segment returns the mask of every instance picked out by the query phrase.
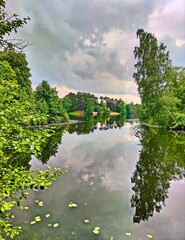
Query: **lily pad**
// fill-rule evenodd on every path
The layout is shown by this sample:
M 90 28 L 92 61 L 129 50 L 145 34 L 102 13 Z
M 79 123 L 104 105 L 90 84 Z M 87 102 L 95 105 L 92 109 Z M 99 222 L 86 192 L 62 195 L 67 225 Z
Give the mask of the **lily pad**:
M 72 202 L 69 202 L 68 207 L 73 208 L 77 207 L 77 204 Z
M 100 230 L 100 227 L 96 227 L 93 229 L 97 230 Z
M 87 219 L 83 221 L 86 223 L 88 223 L 91 222 Z
M 41 200 L 38 204 L 39 206 L 43 206 L 43 202 Z
M 25 206 L 24 209 L 27 210 L 30 208 L 27 206 Z
M 151 239 L 153 238 L 153 236 L 149 234 L 146 236 Z
M 100 233 L 100 227 L 95 227 L 93 231 L 93 233 L 97 235 L 98 234 Z
M 46 218 L 50 217 L 50 214 L 46 214 L 45 216 Z
M 25 195 L 29 195 L 29 192 L 24 192 Z
M 93 233 L 97 235 L 101 232 L 98 230 L 94 229 L 93 232 Z
M 38 201 L 40 200 L 35 200 L 36 203 L 40 202 Z
M 36 216 L 35 219 L 36 222 L 41 221 L 41 220 L 40 216 Z
M 131 236 L 132 234 L 130 232 L 126 232 L 126 236 Z
M 59 226 L 59 225 L 60 224 L 56 223 L 54 224 L 53 225 L 54 229 L 55 228 Z
M 31 225 L 35 224 L 37 222 L 35 221 L 31 221 Z

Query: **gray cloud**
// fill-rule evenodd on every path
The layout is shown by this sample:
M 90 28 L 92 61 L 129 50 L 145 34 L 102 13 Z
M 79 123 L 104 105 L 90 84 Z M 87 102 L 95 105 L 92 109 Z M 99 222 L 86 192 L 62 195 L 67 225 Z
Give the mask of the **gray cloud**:
M 164 0 L 161 4 L 161 1 L 135 0 L 94 0 L 90 1 L 86 0 L 55 0 L 51 1 L 47 0 L 42 1 L 34 0 L 16 0 L 16 2 L 7 0 L 8 7 L 12 12 L 16 11 L 21 16 L 30 16 L 32 21 L 19 32 L 19 36 L 27 39 L 34 44 L 27 49 L 26 52 L 30 66 L 32 70 L 32 81 L 35 86 L 43 79 L 47 79 L 50 84 L 55 85 L 61 90 L 64 85 L 65 91 L 72 89 L 78 91 L 83 91 L 96 93 L 125 95 L 133 96 L 134 101 L 137 97 L 137 89 L 133 81 L 132 76 L 134 69 L 134 63 L 133 50 L 137 43 L 136 32 L 138 28 L 143 28 L 155 34 L 159 40 L 168 45 L 173 59 L 177 64 L 183 65 L 184 61 L 185 41 L 185 32 L 182 27 L 185 21 L 183 13 L 184 0 Z M 173 21 L 169 20 L 173 17 Z

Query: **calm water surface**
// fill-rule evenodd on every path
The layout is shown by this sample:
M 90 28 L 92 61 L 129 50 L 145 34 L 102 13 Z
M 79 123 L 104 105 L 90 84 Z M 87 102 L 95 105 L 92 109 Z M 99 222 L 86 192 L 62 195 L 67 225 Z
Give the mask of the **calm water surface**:
M 102 127 L 99 125 L 89 131 L 82 126 L 84 124 L 77 124 L 67 131 L 62 131 L 62 141 L 58 148 L 58 152 L 53 156 L 44 164 L 39 160 L 34 157 L 30 160 L 31 169 L 38 168 L 46 169 L 47 165 L 58 167 L 69 166 L 69 172 L 58 179 L 53 184 L 50 190 L 30 191 L 30 194 L 24 202 L 23 206 L 29 206 L 29 210 L 14 209 L 16 216 L 15 224 L 21 224 L 23 231 L 21 235 L 18 239 L 30 240 L 35 239 L 43 240 L 48 239 L 56 240 L 60 239 L 67 240 L 89 240 L 96 239 L 101 240 L 148 239 L 147 234 L 152 235 L 155 240 L 159 239 L 164 240 L 185 240 L 185 184 L 184 180 L 185 150 L 185 137 L 182 135 L 171 134 L 167 132 L 140 128 L 127 122 L 122 128 L 106 126 Z M 37 215 L 41 216 L 42 221 L 32 225 L 29 224 Z M 77 203 L 78 207 L 72 209 L 67 206 L 70 201 Z M 96 226 L 100 227 L 100 235 L 94 235 L 92 231 Z M 44 207 L 39 207 L 35 200 L 39 200 L 44 202 Z M 59 223 L 59 228 L 54 228 L 49 225 L 55 223 Z M 47 213 L 51 214 L 49 218 L 44 217 Z M 89 220 L 89 223 L 84 223 L 85 218 Z M 131 236 L 126 236 L 126 232 L 131 233 Z

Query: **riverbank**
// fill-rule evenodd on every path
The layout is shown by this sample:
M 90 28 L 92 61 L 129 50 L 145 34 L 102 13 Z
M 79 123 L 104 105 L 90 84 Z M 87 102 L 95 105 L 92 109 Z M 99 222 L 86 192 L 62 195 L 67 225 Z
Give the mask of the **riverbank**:
M 41 125 L 29 125 L 25 126 L 25 125 L 21 127 L 26 128 L 37 128 L 48 127 L 57 126 L 61 126 L 71 124 L 69 125 L 79 123 L 83 121 L 80 120 L 69 120 L 69 121 L 58 123 L 45 124 Z
M 81 111 L 69 112 L 68 115 L 73 116 L 84 117 L 85 116 L 85 112 L 83 110 L 79 110 Z M 116 112 L 112 112 L 111 111 L 110 116 L 117 116 L 121 114 L 117 112 Z M 92 114 L 93 116 L 97 116 L 99 114 L 97 112 L 93 112 Z

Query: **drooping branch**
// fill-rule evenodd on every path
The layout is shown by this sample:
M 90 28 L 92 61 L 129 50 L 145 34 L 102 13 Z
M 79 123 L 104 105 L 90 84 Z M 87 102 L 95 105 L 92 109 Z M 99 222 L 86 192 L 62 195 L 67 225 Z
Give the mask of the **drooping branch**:
M 18 50 L 22 50 L 26 47 L 30 45 L 31 45 L 28 41 L 20 39 L 13 38 L 13 39 L 8 37 L 13 33 L 17 33 L 17 30 L 25 25 L 30 18 L 28 17 L 26 17 L 22 19 L 20 19 L 17 13 L 15 13 L 7 12 L 5 8 L 5 2 L 4 0 L 0 0 L 0 50 L 4 50 L 6 48 L 14 49 Z

